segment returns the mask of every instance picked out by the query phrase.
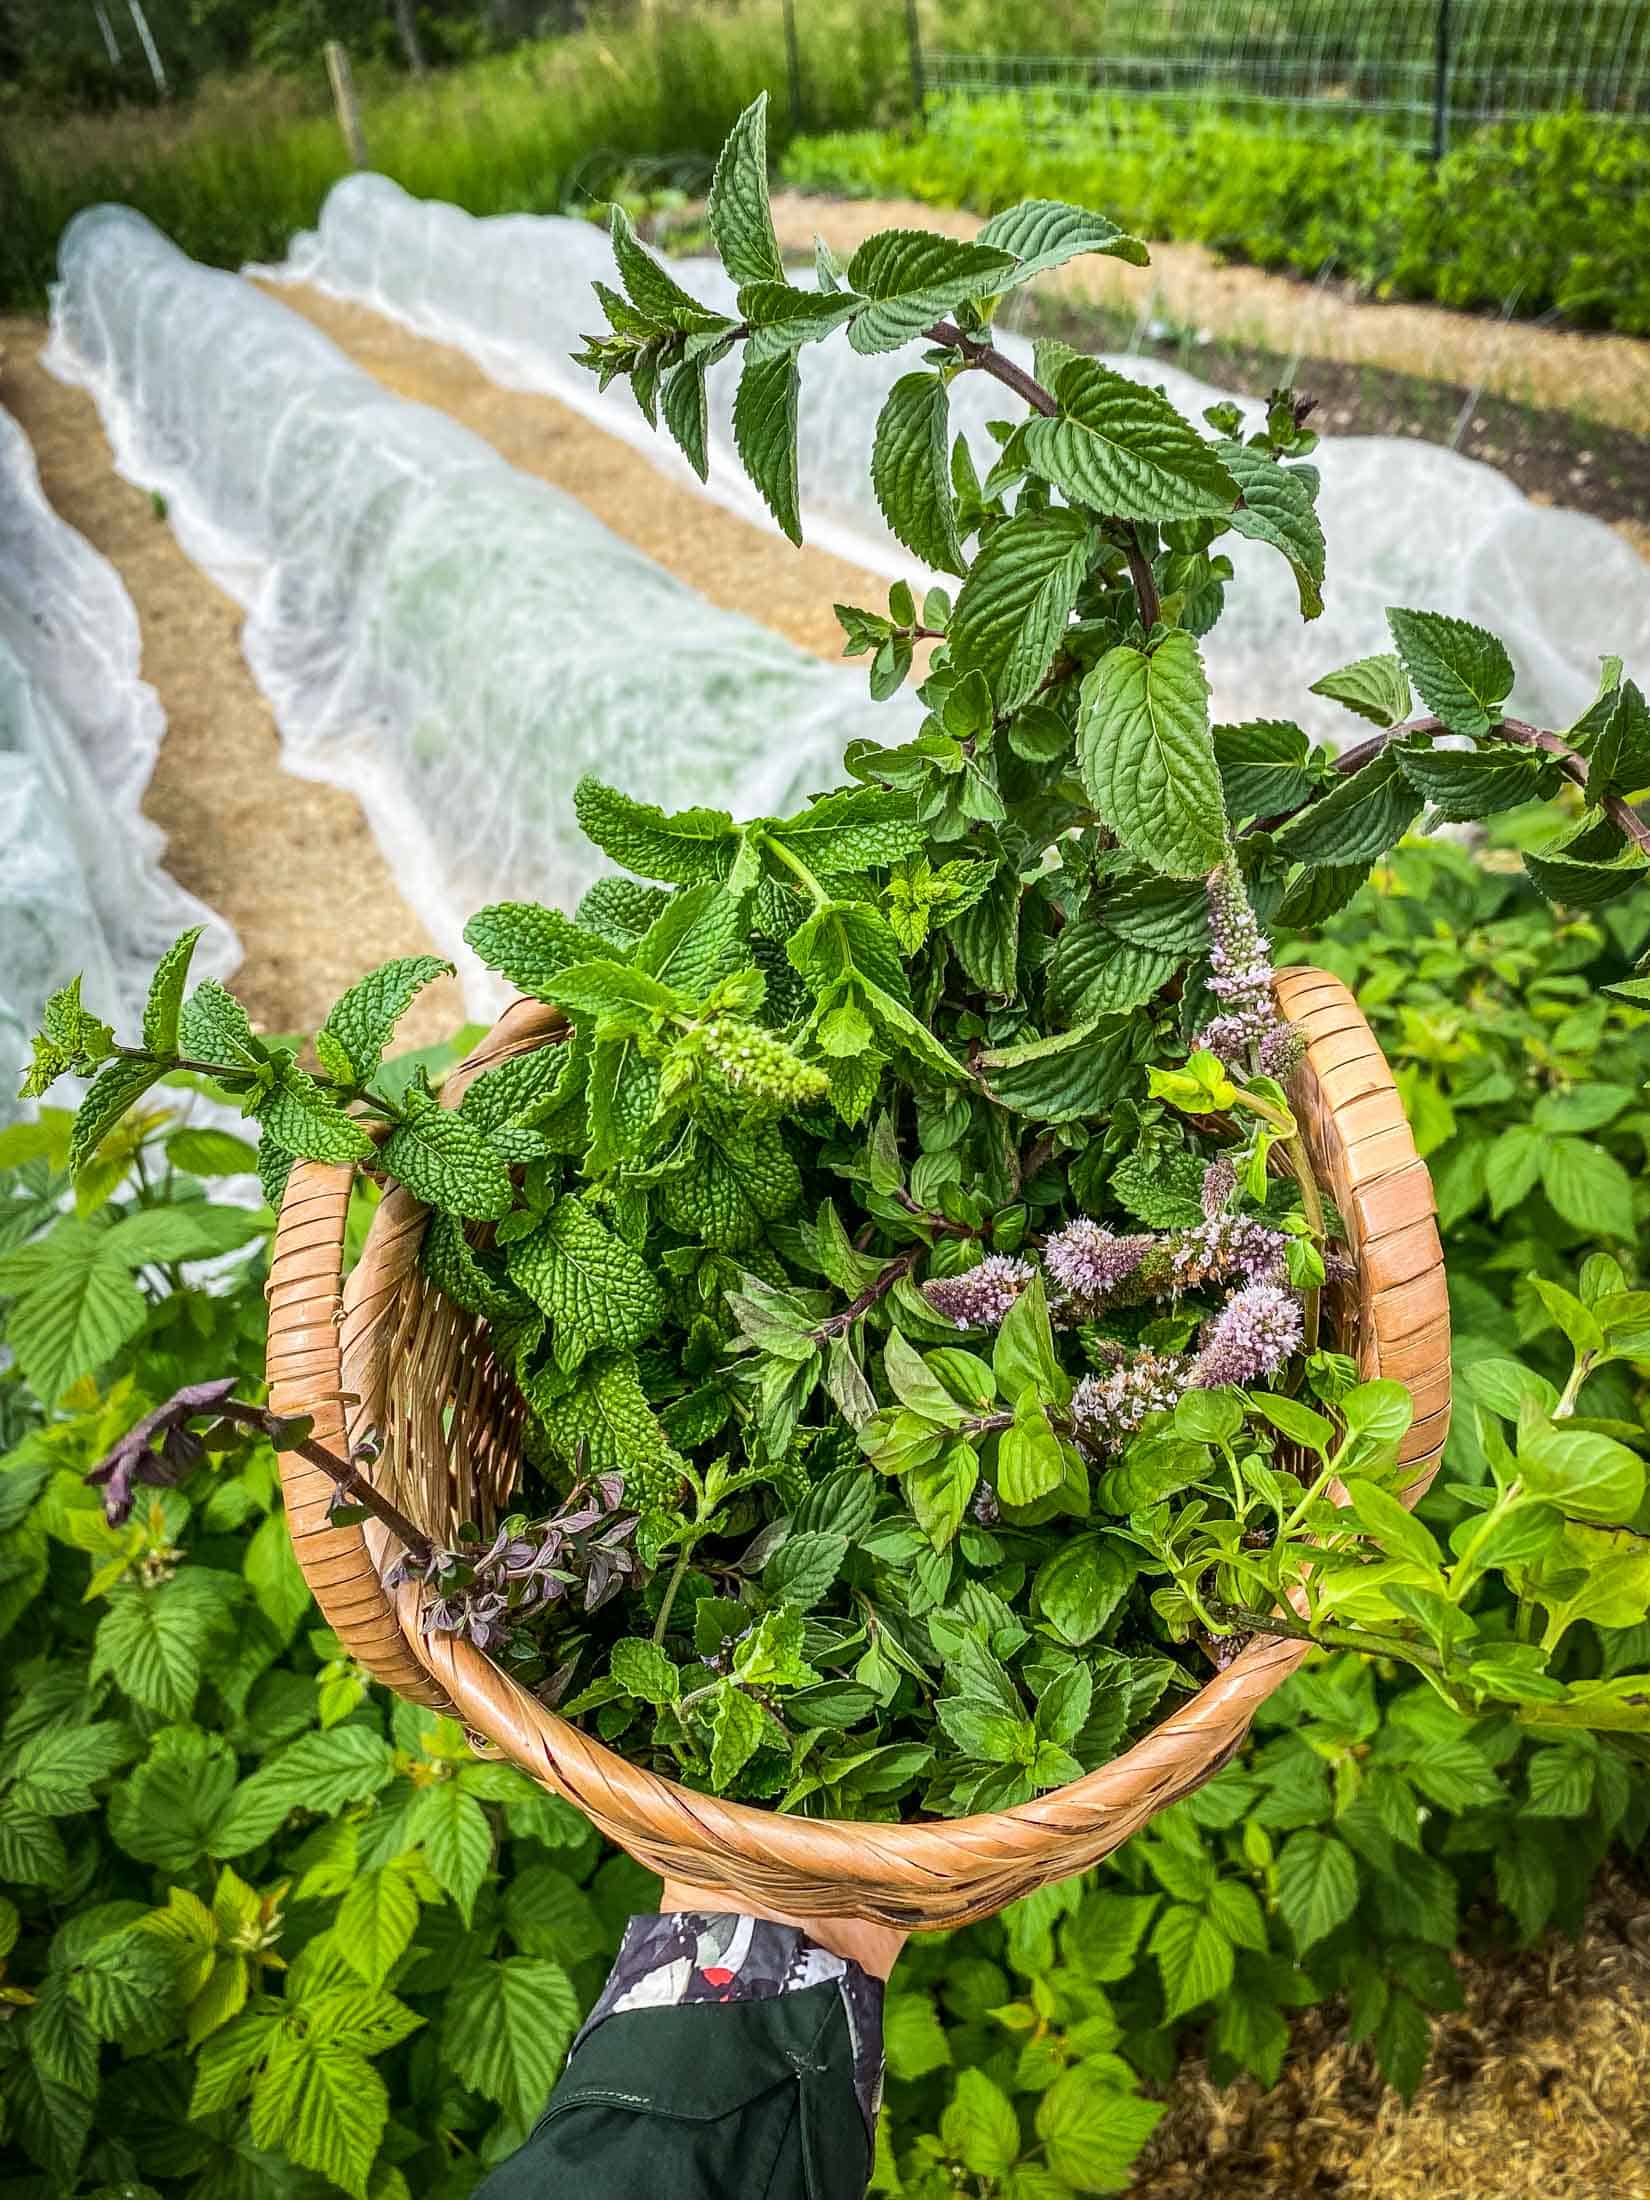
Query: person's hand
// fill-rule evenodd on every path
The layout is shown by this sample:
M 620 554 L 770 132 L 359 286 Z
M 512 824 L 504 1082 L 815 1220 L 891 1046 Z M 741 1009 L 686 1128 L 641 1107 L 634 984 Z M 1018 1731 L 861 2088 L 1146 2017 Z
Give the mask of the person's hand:
M 745 1914 L 797 1927 L 819 1946 L 860 1965 L 867 1973 L 886 1980 L 907 1937 L 904 1931 L 859 1918 L 797 1916 L 721 1890 L 667 1878 L 663 1886 L 659 1905 L 661 1912 L 686 1911 L 715 1914 Z

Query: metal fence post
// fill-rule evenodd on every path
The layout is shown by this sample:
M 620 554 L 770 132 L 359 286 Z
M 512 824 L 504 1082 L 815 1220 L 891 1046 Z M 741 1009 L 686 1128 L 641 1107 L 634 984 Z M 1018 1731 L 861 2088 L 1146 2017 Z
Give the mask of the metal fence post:
M 917 0 L 905 0 L 905 13 L 912 102 L 914 116 L 920 124 L 926 120 L 926 90 L 923 48 Z
M 347 52 L 339 41 L 328 41 L 325 47 L 325 59 L 337 116 L 349 159 L 355 168 L 362 169 L 368 166 L 368 155 Z
M 1449 92 L 1451 0 L 1438 0 L 1435 39 L 1432 157 L 1435 164 L 1442 160 L 1448 148 L 1449 122 Z

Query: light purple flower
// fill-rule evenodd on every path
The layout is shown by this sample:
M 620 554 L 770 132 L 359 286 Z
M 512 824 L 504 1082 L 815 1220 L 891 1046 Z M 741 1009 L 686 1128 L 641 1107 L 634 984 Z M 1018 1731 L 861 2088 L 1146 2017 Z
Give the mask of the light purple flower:
M 1273 1283 L 1255 1283 L 1236 1293 L 1204 1329 L 1202 1344 L 1191 1372 L 1191 1387 L 1248 1386 L 1273 1376 L 1303 1344 L 1304 1328 L 1300 1303 L 1293 1294 Z
M 1157 1241 L 1150 1233 L 1117 1236 L 1089 1217 L 1079 1217 L 1047 1240 L 1043 1256 L 1046 1269 L 1079 1317 L 1091 1315 L 1135 1272 Z
M 1079 1441 L 1092 1452 L 1106 1452 L 1120 1447 L 1151 1414 L 1172 1410 L 1191 1383 L 1191 1363 L 1181 1354 L 1157 1354 L 1147 1349 L 1105 1375 L 1090 1375 L 1079 1385 L 1071 1400 L 1071 1418 Z
M 1246 1284 L 1283 1283 L 1287 1272 L 1287 1240 L 1282 1233 L 1251 1217 L 1220 1212 L 1176 1240 L 1172 1261 L 1175 1290 L 1195 1289 L 1207 1283 L 1240 1280 Z
M 923 1287 L 924 1296 L 933 1311 L 960 1329 L 998 1326 L 1035 1274 L 1030 1262 L 1011 1256 L 992 1253 L 958 1276 L 930 1280 Z
M 1229 1157 L 1220 1156 L 1206 1167 L 1201 1188 L 1201 1204 L 1205 1218 L 1212 1221 L 1228 1207 L 1236 1191 L 1236 1166 Z
M 1300 1041 L 1276 1009 L 1270 947 L 1255 916 L 1236 862 L 1230 858 L 1207 876 L 1207 894 L 1210 937 L 1210 986 L 1223 1010 L 1194 1037 L 1194 1047 L 1212 1052 L 1228 1067 L 1246 1072 L 1252 1055 L 1266 1074 L 1284 1079 L 1299 1061 Z

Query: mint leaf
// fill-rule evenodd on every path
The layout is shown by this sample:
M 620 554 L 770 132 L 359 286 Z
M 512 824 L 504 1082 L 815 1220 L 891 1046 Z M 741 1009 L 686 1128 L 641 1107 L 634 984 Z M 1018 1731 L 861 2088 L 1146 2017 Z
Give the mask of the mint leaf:
M 1311 692 L 1342 703 L 1351 711 L 1379 726 L 1390 727 L 1409 719 L 1413 706 L 1411 691 L 1401 658 L 1386 653 L 1361 659 L 1312 683 Z
M 670 814 L 654 805 L 643 804 L 587 775 L 578 782 L 574 795 L 575 814 L 582 831 L 618 865 L 643 877 L 683 886 L 725 877 L 732 865 L 740 834 L 729 812 L 701 807 Z M 600 946 L 584 949 L 585 955 L 602 953 Z
M 742 368 L 733 408 L 733 430 L 736 449 L 747 473 L 787 538 L 800 547 L 802 542 L 797 457 L 799 375 L 794 356 L 789 350 L 769 359 L 749 351 Z
M 1500 640 L 1474 625 L 1442 614 L 1390 608 L 1386 617 L 1411 683 L 1425 705 L 1454 733 L 1477 736 L 1489 735 L 1501 718 L 1501 705 L 1512 692 L 1515 670 Z
M 1018 431 L 1024 458 L 1034 471 L 1080 503 L 1111 516 L 1161 520 L 1231 513 L 1239 495 L 1237 484 L 1219 456 L 1160 393 L 1133 382 L 1093 360 L 1077 357 L 1062 366 L 1052 391 L 1061 407 L 1059 417 L 1031 419 Z
M 162 957 L 151 980 L 143 1014 L 142 1031 L 144 1049 L 161 1056 L 179 1052 L 178 1042 L 181 1005 L 193 954 L 205 927 L 200 925 L 185 930 Z
M 561 972 L 579 962 L 611 953 L 609 942 L 575 924 L 560 912 L 530 903 L 506 902 L 483 907 L 464 927 L 464 940 L 490 968 L 498 971 L 525 994 L 549 1002 L 554 1000 L 554 982 Z M 578 791 L 596 783 L 585 780 Z
M 897 349 L 971 297 L 992 293 L 1017 267 L 1013 255 L 976 243 L 966 243 L 921 230 L 893 229 L 870 236 L 855 251 L 847 271 L 848 284 L 868 303 L 849 326 L 849 341 L 855 351 L 867 354 Z
M 764 281 L 746 285 L 737 295 L 740 312 L 749 329 L 746 354 L 748 361 L 765 362 L 793 354 L 804 345 L 822 340 L 851 316 L 860 302 L 850 293 L 835 294 L 795 289 L 785 281 Z
M 1053 662 L 1086 574 L 1090 544 L 1089 526 L 1079 513 L 1055 510 L 1011 519 L 994 528 L 984 542 L 958 595 L 947 634 L 952 661 L 961 670 L 977 670 L 985 677 L 999 711 L 1011 711 L 1030 698 Z
M 181 1007 L 178 1032 L 178 1051 L 185 1056 L 239 1068 L 254 1068 L 267 1058 L 267 1049 L 256 1039 L 243 1006 L 217 980 L 204 978 Z
M 394 1130 L 382 1149 L 382 1166 L 428 1206 L 468 1220 L 496 1219 L 509 1212 L 514 1200 L 508 1170 L 473 1121 L 439 1103 L 420 1079 L 414 1081 L 402 1099 L 404 1122 Z
M 709 478 L 707 360 L 685 360 L 670 372 L 663 381 L 660 410 L 669 433 L 702 482 Z
M 419 991 L 439 977 L 452 974 L 454 966 L 440 957 L 420 955 L 387 962 L 351 987 L 331 1009 L 316 1044 L 327 1038 L 337 1047 L 358 1086 L 365 1084 L 378 1068 L 385 1049 L 405 1011 Z
M 680 1677 L 674 1663 L 659 1645 L 649 1640 L 632 1638 L 616 1642 L 611 1654 L 610 1669 L 614 1680 L 630 1695 L 657 1706 L 676 1702 L 680 1695 Z
M 89 1165 L 102 1141 L 132 1107 L 165 1073 L 165 1065 L 116 1059 L 99 1070 L 88 1087 L 75 1116 L 68 1153 L 69 1171 L 77 1175 Z
M 1273 840 L 1279 854 L 1315 865 L 1343 867 L 1369 864 L 1392 847 L 1420 811 L 1423 799 L 1409 781 L 1397 753 L 1389 748 L 1351 775 L 1336 778 L 1326 793 L 1279 828 Z
M 1397 752 L 1404 777 L 1446 821 L 1471 822 L 1555 793 L 1561 779 L 1555 761 L 1539 752 L 1502 745 L 1472 750 L 1450 750 L 1430 745 L 1406 745 Z
M 976 1066 L 991 1097 L 1003 1107 L 1050 1122 L 1072 1121 L 1091 1116 L 1119 1098 L 1135 1076 L 1143 1027 L 1136 1020 L 1108 1014 L 1062 1034 L 980 1053 Z
M 586 1359 L 570 1389 L 562 1376 L 551 1383 L 542 1376 L 527 1376 L 523 1386 L 555 1452 L 568 1463 L 577 1456 L 581 1444 L 588 1447 L 588 1465 L 597 1472 L 616 1471 L 624 1477 L 626 1503 L 642 1511 L 651 1505 L 670 1506 L 681 1481 L 681 1462 L 667 1441 L 641 1387 L 636 1359 L 631 1352 L 603 1349 Z
M 1233 819 L 1261 818 L 1291 811 L 1306 800 L 1317 781 L 1308 764 L 1309 746 L 1306 734 L 1290 721 L 1264 720 L 1215 727 L 1213 740 L 1227 811 Z
M 1643 852 L 1625 839 L 1613 823 L 1597 811 L 1589 811 L 1575 828 L 1538 848 L 1524 849 L 1525 870 L 1544 897 L 1561 906 L 1573 908 L 1599 908 L 1640 886 L 1647 872 Z
M 578 1368 L 598 1346 L 624 1348 L 641 1342 L 658 1324 L 664 1312 L 663 1295 L 642 1256 L 607 1229 L 580 1197 L 569 1195 L 560 1199 L 537 1230 L 511 1244 L 506 1258 L 511 1279 L 551 1318 L 558 1366 L 569 1371 Z
M 1281 464 L 1262 451 L 1229 440 L 1217 446 L 1221 460 L 1241 491 L 1241 503 L 1230 512 L 1230 525 L 1239 534 L 1268 544 L 1283 552 L 1295 576 L 1302 615 L 1308 621 L 1322 614 L 1326 545 L 1314 504 L 1319 478 L 1314 468 Z
M 767 170 L 766 117 L 768 94 L 764 91 L 743 111 L 723 145 L 714 170 L 705 208 L 707 224 L 724 267 L 734 283 L 785 282 L 784 268 L 771 218 Z
M 610 209 L 610 236 L 619 271 L 629 297 L 639 312 L 658 327 L 705 333 L 729 330 L 734 324 L 683 290 L 654 256 L 642 246 L 628 214 L 616 204 Z
M 957 531 L 954 494 L 949 471 L 948 394 L 944 381 L 937 374 L 921 372 L 904 376 L 894 384 L 877 420 L 871 463 L 872 483 L 877 502 L 895 537 L 928 567 L 963 576 L 968 570 Z
M 850 874 L 874 868 L 885 868 L 919 851 L 926 845 L 927 829 L 917 817 L 910 796 L 878 788 L 856 788 L 828 794 L 797 815 L 766 827 L 764 837 L 782 844 L 819 875 Z
M 998 290 L 1015 287 L 1084 253 L 1111 256 L 1142 267 L 1150 262 L 1146 244 L 1100 215 L 1058 200 L 1031 199 L 993 215 L 977 233 L 976 243 L 1013 254 L 1019 263 L 1010 276 L 997 280 Z
M 1170 633 L 1152 656 L 1126 645 L 1112 649 L 1086 677 L 1081 688 L 1078 739 L 1079 769 L 1094 806 L 1126 846 L 1159 871 L 1176 876 L 1204 875 L 1221 861 L 1228 843 L 1221 785 L 1208 719 L 1208 687 L 1197 645 L 1188 633 Z
M 336 1105 L 325 1088 L 289 1062 L 272 1088 L 258 1096 L 251 1109 L 252 1115 L 283 1150 L 295 1156 L 332 1164 L 353 1163 L 371 1158 L 374 1148 L 365 1131 Z

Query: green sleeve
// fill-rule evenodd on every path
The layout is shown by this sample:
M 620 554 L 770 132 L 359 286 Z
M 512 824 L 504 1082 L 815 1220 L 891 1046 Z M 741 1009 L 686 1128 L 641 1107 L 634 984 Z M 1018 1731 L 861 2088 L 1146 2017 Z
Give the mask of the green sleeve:
M 829 1981 L 802 1991 L 748 2001 L 634 2010 L 609 2017 L 576 2049 L 539 2123 L 521 2149 L 483 2182 L 474 2200 L 704 2200 L 863 2200 L 871 2166 L 865 2128 L 854 2090 L 851 2042 L 838 1987 Z

